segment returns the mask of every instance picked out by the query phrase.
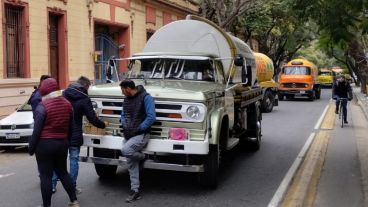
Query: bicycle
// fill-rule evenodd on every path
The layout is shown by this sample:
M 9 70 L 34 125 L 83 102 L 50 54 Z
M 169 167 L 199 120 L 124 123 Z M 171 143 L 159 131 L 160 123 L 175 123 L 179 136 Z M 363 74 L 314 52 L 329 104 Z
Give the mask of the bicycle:
M 343 101 L 346 101 L 347 103 L 348 99 L 349 98 L 339 98 L 339 114 L 338 112 L 339 116 L 339 120 L 341 120 L 341 127 L 342 129 L 344 125 L 344 121 L 346 118 L 344 115 L 343 111 L 343 107 L 342 105 Z

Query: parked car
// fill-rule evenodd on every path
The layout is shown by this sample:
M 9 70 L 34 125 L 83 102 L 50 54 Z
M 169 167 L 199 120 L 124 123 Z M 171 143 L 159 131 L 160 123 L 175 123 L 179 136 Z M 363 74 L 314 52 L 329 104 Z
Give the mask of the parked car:
M 33 131 L 33 114 L 31 109 L 31 105 L 26 103 L 21 106 L 14 112 L 8 116 L 0 120 L 0 147 L 5 148 L 13 148 L 17 146 L 28 146 L 28 140 L 31 136 Z

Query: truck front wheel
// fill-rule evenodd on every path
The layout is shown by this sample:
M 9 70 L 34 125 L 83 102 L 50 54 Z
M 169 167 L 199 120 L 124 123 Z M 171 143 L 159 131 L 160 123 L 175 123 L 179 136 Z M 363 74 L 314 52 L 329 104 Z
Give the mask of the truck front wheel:
M 101 178 L 108 178 L 112 177 L 116 175 L 117 166 L 115 165 L 109 165 L 99 164 L 95 164 L 95 168 L 97 175 Z M 104 149 L 95 148 L 94 147 L 93 152 L 94 157 L 109 158 L 115 158 L 117 157 L 116 153 L 117 154 L 114 150 L 110 150 Z
M 202 186 L 207 187 L 214 188 L 217 186 L 218 180 L 219 161 L 220 157 L 219 156 L 220 151 L 218 145 L 210 145 L 209 148 L 209 153 L 204 158 L 204 162 L 203 164 L 204 168 L 204 172 L 199 173 L 199 181 Z

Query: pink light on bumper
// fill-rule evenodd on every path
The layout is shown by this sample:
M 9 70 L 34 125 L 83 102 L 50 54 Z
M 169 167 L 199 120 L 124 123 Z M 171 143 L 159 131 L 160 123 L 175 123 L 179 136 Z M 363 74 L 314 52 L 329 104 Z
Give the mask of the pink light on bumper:
M 169 138 L 173 140 L 186 140 L 188 136 L 188 133 L 186 129 L 182 128 L 170 128 L 169 131 Z

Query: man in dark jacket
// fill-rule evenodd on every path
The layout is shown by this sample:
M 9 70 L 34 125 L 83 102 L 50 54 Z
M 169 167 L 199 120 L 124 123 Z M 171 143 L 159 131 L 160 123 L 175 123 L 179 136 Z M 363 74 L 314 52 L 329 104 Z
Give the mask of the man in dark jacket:
M 122 92 L 125 96 L 123 104 L 123 108 L 120 121 L 122 125 L 125 140 L 121 154 L 127 158 L 128 169 L 130 177 L 131 187 L 131 193 L 125 202 L 132 202 L 141 198 L 139 190 L 140 186 L 139 175 L 139 169 L 140 161 L 145 159 L 145 155 L 141 151 L 146 145 L 148 141 L 150 128 L 156 119 L 154 98 L 148 94 L 144 88 L 140 85 L 136 87 L 134 81 L 127 79 L 121 82 L 120 85 Z
M 340 100 L 343 108 L 344 119 L 344 123 L 347 124 L 348 123 L 347 118 L 347 100 L 349 100 L 349 102 L 352 98 L 352 90 L 350 85 L 348 81 L 346 81 L 346 79 L 344 75 L 340 75 L 337 79 L 333 85 L 332 93 L 333 99 L 336 99 L 336 106 L 335 113 L 338 115 Z
M 31 104 L 31 106 L 33 114 L 34 114 L 35 110 L 38 105 L 42 100 L 41 94 L 40 93 L 39 88 L 42 82 L 43 81 L 51 77 L 48 75 L 42 75 L 40 78 L 40 82 L 38 87 L 35 86 L 35 89 L 30 98 L 28 102 L 28 104 Z
M 81 189 L 77 188 L 77 181 L 79 166 L 78 160 L 80 151 L 80 147 L 83 143 L 83 131 L 82 127 L 83 117 L 85 115 L 88 121 L 93 125 L 99 128 L 105 128 L 106 124 L 98 118 L 93 108 L 92 103 L 88 95 L 88 90 L 91 83 L 89 79 L 83 76 L 81 76 L 77 81 L 77 82 L 72 84 L 63 92 L 63 96 L 72 104 L 73 108 L 74 117 L 72 126 L 71 137 L 69 138 L 70 142 L 69 152 L 70 166 L 70 175 L 77 193 L 81 193 Z M 52 180 L 55 182 L 55 179 Z

